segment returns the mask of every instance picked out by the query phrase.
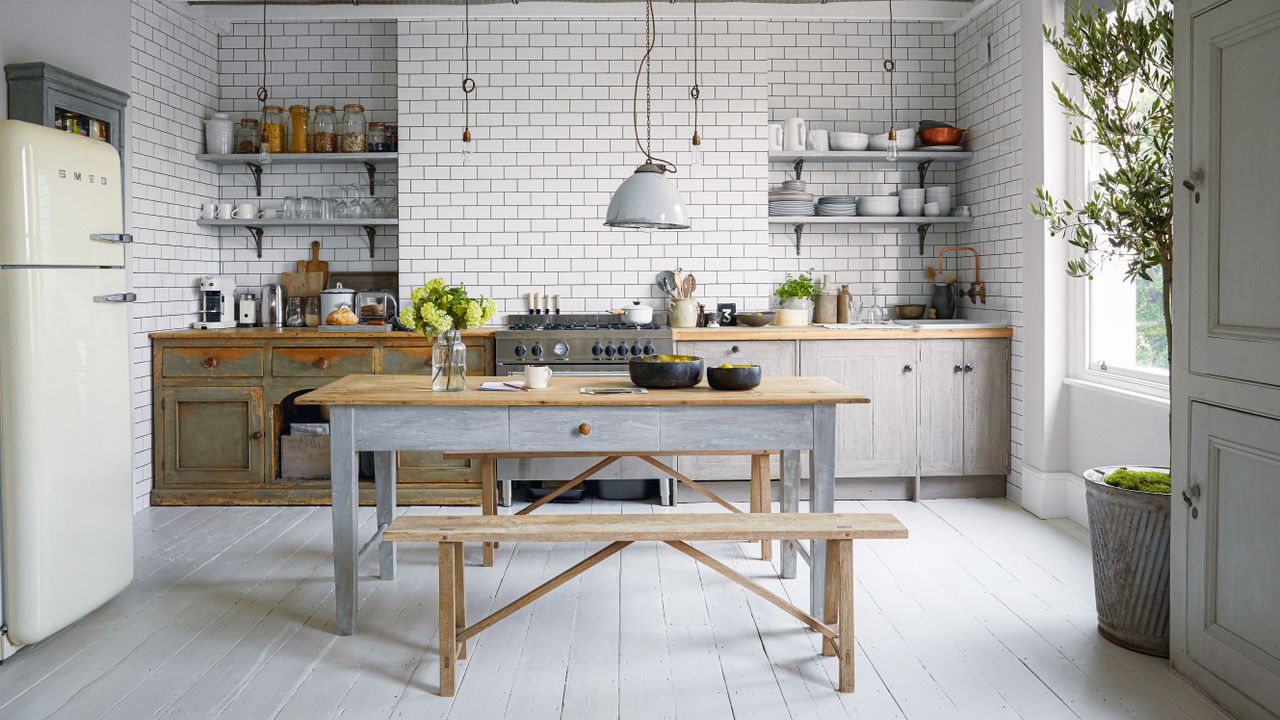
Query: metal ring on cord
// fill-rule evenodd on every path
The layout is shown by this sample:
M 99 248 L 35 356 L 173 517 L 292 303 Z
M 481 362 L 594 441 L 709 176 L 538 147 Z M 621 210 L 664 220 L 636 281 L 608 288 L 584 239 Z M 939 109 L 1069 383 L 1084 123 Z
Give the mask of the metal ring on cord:
M 469 77 L 464 77 L 462 84 L 462 88 L 465 93 L 471 93 L 475 91 L 476 85 L 475 81 Z

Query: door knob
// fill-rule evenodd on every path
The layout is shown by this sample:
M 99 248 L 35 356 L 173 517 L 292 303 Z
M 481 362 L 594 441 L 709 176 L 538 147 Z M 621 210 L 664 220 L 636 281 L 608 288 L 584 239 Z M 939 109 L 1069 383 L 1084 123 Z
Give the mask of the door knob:
M 1200 494 L 1200 490 L 1198 484 L 1192 484 L 1182 491 L 1181 495 L 1185 504 L 1191 511 L 1191 517 L 1194 519 L 1198 518 L 1198 508 L 1194 505 Z
M 211 369 L 216 368 L 219 364 L 219 360 L 215 357 L 209 357 L 204 360 L 203 364 L 206 368 Z
M 256 431 L 251 434 L 251 438 L 255 440 L 259 440 L 263 437 L 263 433 L 260 431 Z
M 971 364 L 965 364 L 963 370 L 964 368 L 964 372 L 972 372 L 974 368 Z
M 731 347 L 731 352 L 734 353 L 739 353 L 740 351 L 740 346 L 736 345 L 735 345 Z
M 591 426 L 587 423 L 583 422 L 578 427 L 578 432 L 583 436 L 588 436 L 591 432 Z
M 959 373 L 963 371 L 964 367 L 958 364 L 954 366 L 954 372 Z
M 913 371 L 913 366 L 909 364 L 903 366 L 903 372 L 909 373 Z
M 329 367 L 329 361 L 325 357 L 321 357 L 314 361 L 314 366 L 318 369 L 325 369 Z

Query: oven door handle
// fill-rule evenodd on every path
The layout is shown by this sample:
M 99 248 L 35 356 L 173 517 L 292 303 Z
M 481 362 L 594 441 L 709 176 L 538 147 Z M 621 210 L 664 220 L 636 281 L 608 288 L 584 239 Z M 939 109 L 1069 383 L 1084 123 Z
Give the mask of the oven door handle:
M 629 377 L 629 370 L 605 371 L 571 370 L 561 370 L 553 368 L 553 376 L 578 377 Z M 524 376 L 524 370 L 509 370 L 507 376 Z

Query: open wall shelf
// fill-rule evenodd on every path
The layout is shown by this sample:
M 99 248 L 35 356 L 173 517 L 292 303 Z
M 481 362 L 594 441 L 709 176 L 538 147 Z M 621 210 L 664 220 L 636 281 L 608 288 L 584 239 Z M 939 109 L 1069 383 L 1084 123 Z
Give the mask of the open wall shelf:
M 800 255 L 803 229 L 807 225 L 915 225 L 919 239 L 919 254 L 923 256 L 926 237 L 933 225 L 965 226 L 971 222 L 972 217 L 939 216 L 935 217 L 921 216 L 914 217 L 900 216 L 864 216 L 842 217 L 820 216 L 768 216 L 769 225 L 794 225 L 796 255 Z
M 280 153 L 270 155 L 271 163 L 322 164 L 346 164 L 359 163 L 363 165 L 368 176 L 370 197 L 374 195 L 377 165 L 397 164 L 398 160 L 398 153 L 394 152 L 365 153 Z M 261 176 L 267 166 L 261 165 L 259 153 L 218 155 L 212 154 L 197 154 L 197 159 L 219 165 L 230 165 L 243 164 L 249 172 L 253 174 L 257 196 L 261 198 L 262 190 Z
M 197 225 L 207 227 L 243 227 L 249 232 L 255 243 L 258 258 L 262 258 L 262 237 L 267 227 L 357 227 L 363 229 L 367 237 L 370 258 L 374 257 L 375 240 L 378 227 L 396 227 L 399 223 L 397 218 L 355 218 L 333 219 L 288 219 L 273 218 L 269 219 L 197 219 Z

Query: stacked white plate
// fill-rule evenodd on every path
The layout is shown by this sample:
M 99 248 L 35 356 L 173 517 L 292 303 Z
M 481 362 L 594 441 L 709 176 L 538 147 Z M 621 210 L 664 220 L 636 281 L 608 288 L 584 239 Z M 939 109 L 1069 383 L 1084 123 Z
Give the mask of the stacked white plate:
M 926 191 L 922 188 L 899 189 L 898 194 L 900 201 L 900 213 L 902 216 L 915 217 L 923 216 L 923 206 L 925 202 Z
M 813 216 L 815 208 L 814 195 L 805 191 L 805 182 L 798 180 L 787 180 L 782 183 L 781 187 L 771 190 L 769 194 L 768 210 L 769 216 Z
M 895 196 L 863 196 L 858 198 L 857 209 L 857 214 L 861 216 L 886 217 L 899 216 L 899 198 Z
M 823 196 L 818 199 L 816 209 L 816 216 L 840 216 L 849 217 L 857 215 L 857 198 L 853 196 Z
M 925 189 L 924 202 L 934 202 L 938 203 L 940 215 L 945 216 L 950 215 L 953 205 L 953 201 L 952 190 L 950 186 L 934 186 Z

